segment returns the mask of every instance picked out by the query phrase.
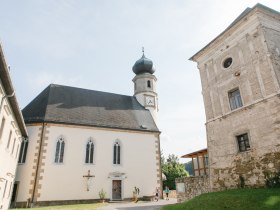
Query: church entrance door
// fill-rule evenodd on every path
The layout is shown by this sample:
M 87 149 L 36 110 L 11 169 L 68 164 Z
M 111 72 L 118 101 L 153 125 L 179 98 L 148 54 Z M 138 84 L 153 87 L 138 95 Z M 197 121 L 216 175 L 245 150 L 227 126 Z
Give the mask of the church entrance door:
M 122 190 L 121 185 L 122 183 L 121 182 L 123 181 L 119 180 L 112 180 L 112 200 L 119 200 L 123 199 L 121 197 L 121 192 Z

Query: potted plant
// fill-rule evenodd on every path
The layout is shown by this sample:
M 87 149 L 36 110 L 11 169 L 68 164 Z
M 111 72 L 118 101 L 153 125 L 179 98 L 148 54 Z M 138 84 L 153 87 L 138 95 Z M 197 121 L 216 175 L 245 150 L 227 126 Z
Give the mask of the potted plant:
M 103 203 L 104 203 L 106 196 L 106 192 L 102 189 L 103 190 L 99 191 L 99 195 L 100 199 L 102 202 Z
M 135 185 L 133 192 L 133 198 L 135 203 L 138 202 L 138 196 L 140 192 L 139 187 L 138 189 Z

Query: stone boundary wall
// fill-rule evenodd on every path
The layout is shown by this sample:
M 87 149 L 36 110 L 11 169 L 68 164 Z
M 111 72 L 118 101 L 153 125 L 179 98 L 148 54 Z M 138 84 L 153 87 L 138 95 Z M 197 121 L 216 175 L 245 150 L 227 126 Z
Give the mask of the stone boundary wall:
M 188 177 L 178 178 L 175 180 L 176 184 L 177 201 L 180 202 L 188 201 L 189 200 L 201 194 L 210 192 L 211 191 L 210 186 L 209 176 L 202 176 L 200 177 Z

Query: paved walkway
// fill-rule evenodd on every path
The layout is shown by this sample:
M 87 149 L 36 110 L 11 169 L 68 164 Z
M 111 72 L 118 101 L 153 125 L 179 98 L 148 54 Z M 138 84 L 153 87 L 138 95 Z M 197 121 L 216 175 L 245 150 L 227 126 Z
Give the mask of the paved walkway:
M 158 202 L 154 201 L 148 202 L 142 202 L 142 201 L 137 203 L 131 202 L 112 203 L 108 203 L 110 204 L 104 207 L 98 208 L 98 210 L 157 210 L 161 208 L 162 206 L 172 204 L 177 203 L 177 199 L 172 199 L 172 198 L 168 200 L 159 200 Z

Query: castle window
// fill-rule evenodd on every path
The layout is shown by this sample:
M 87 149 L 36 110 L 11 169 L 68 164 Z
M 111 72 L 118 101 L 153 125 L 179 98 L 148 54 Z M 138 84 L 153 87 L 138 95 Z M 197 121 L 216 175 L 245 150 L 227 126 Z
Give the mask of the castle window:
M 223 63 L 223 67 L 225 68 L 229 68 L 231 66 L 232 62 L 233 61 L 231 57 L 227 58 L 226 58 Z
M 94 145 L 91 139 L 90 139 L 87 144 L 86 147 L 86 156 L 85 163 L 93 164 L 93 159 L 94 149 Z
M 57 142 L 56 145 L 55 159 L 55 163 L 63 163 L 63 159 L 64 153 L 65 143 L 63 138 L 61 137 L 60 137 Z
M 242 152 L 250 150 L 250 147 L 249 140 L 247 132 L 246 134 L 243 134 L 236 137 L 237 139 L 238 144 L 239 148 L 239 152 Z
M 114 145 L 114 149 L 113 160 L 113 164 L 120 164 L 120 146 L 118 142 L 117 141 Z
M 22 143 L 21 141 L 21 146 L 20 151 L 18 163 L 22 163 L 21 164 L 25 163 L 26 157 L 28 146 L 28 139 L 26 138 L 27 139 L 23 139 Z
M 149 79 L 147 82 L 147 87 L 150 88 L 151 88 L 151 81 Z
M 241 97 L 239 89 L 235 89 L 233 90 L 228 93 L 229 99 L 231 110 L 233 110 L 243 106 L 242 103 Z

